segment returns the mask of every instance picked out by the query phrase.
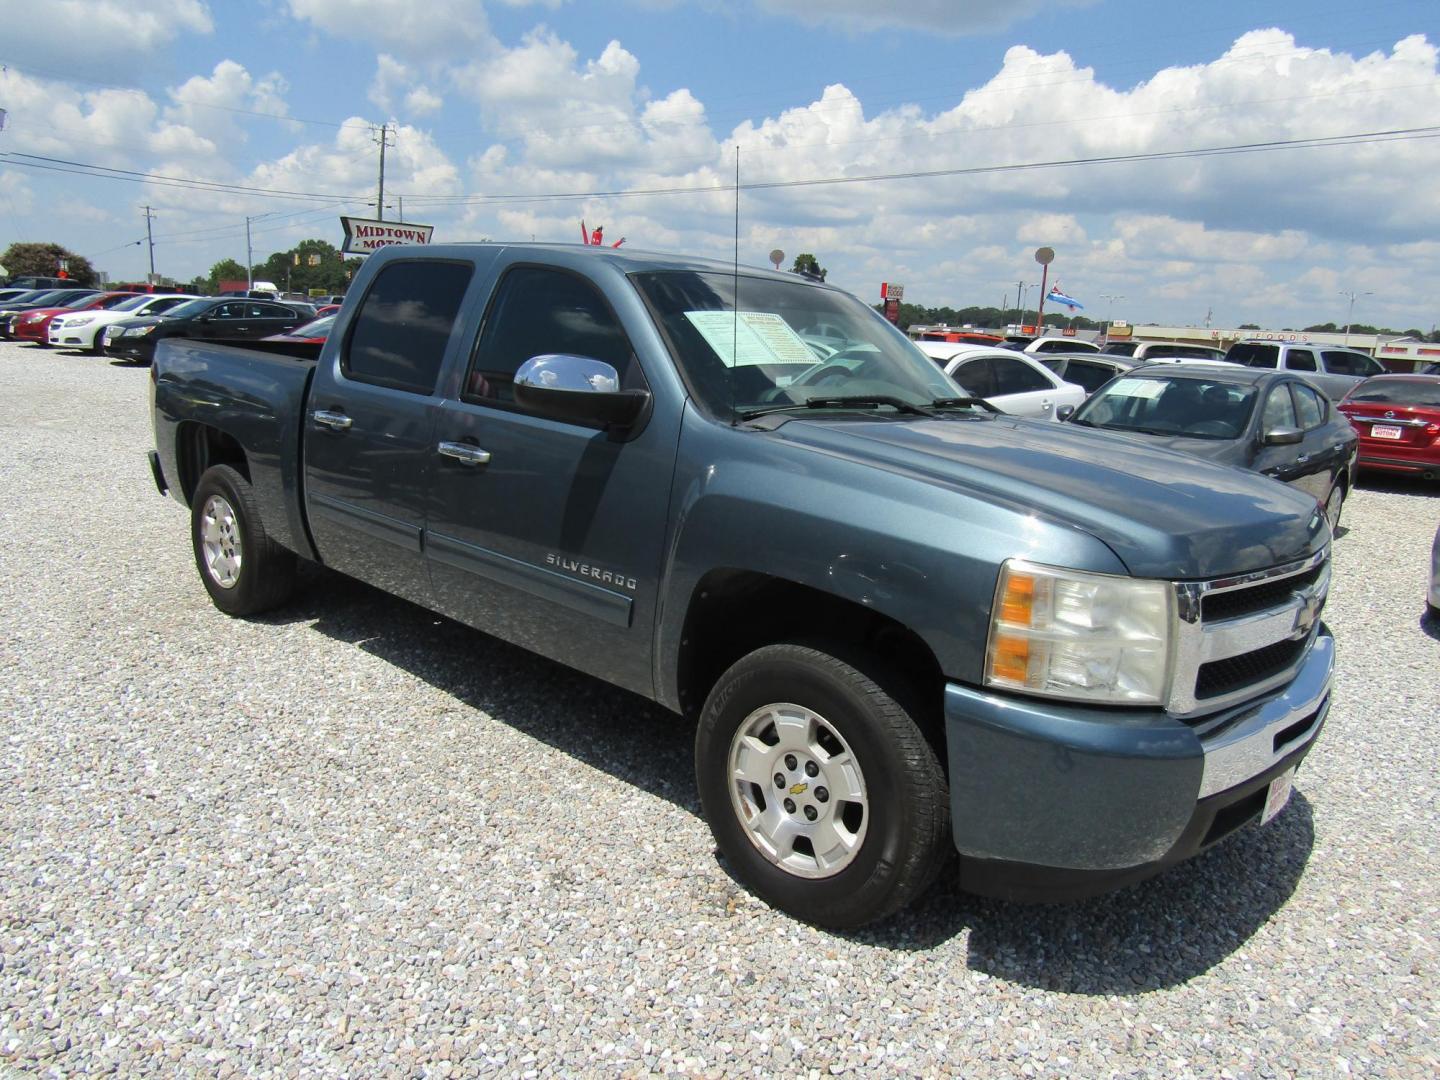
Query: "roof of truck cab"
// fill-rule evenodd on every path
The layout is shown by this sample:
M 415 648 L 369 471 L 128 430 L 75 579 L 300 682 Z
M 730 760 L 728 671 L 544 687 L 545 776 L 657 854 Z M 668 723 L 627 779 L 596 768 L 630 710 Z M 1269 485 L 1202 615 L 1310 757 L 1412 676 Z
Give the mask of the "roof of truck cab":
M 454 242 L 425 245 L 422 250 L 434 257 L 462 258 L 480 248 L 496 249 L 512 253 L 533 252 L 537 260 L 562 254 L 567 258 L 595 259 L 605 262 L 625 274 L 649 271 L 689 271 L 733 274 L 737 268 L 733 262 L 699 257 L 629 248 L 620 249 L 561 243 Z M 742 275 L 835 289 L 834 285 L 815 281 L 794 273 L 740 263 L 738 269 Z M 415 247 L 396 245 L 377 252 L 391 258 L 414 257 Z

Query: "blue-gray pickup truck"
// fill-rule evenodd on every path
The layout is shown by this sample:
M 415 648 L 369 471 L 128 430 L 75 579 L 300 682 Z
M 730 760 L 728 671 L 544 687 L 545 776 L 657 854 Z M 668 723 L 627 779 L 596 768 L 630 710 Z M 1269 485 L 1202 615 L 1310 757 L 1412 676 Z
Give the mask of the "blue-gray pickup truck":
M 700 800 L 723 857 L 741 880 L 772 904 L 821 926 L 854 927 L 893 912 L 922 892 L 955 848 L 962 888 L 1019 899 L 1066 899 L 1142 879 L 1278 812 L 1328 713 L 1334 641 L 1319 617 L 1329 584 L 1331 531 L 1315 501 L 1269 479 L 1087 430 L 1002 415 L 967 394 L 871 309 L 844 291 L 786 274 L 677 257 L 563 245 L 458 244 L 382 250 L 358 274 L 326 344 L 308 357 L 195 341 L 164 341 L 151 372 L 157 485 L 188 507 L 198 576 L 219 609 L 240 617 L 284 603 L 299 559 L 313 560 L 653 700 L 696 723 L 695 766 Z

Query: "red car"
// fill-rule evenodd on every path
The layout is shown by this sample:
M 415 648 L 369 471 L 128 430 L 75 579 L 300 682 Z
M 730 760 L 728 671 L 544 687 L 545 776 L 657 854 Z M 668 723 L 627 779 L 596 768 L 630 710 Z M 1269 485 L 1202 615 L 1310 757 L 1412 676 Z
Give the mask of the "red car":
M 81 311 L 93 309 L 109 309 L 139 294 L 132 292 L 106 292 L 91 296 L 71 307 L 53 307 L 30 310 L 15 318 L 11 333 L 16 341 L 27 341 L 49 348 L 48 331 L 52 320 L 59 315 L 69 315 Z
M 297 343 L 324 344 L 336 317 L 332 314 L 311 321 L 280 334 L 271 335 L 263 340 Z
M 1338 405 L 1359 434 L 1358 463 L 1361 468 L 1418 474 L 1427 479 L 1440 478 L 1440 375 L 1389 374 L 1371 377 L 1355 385 Z

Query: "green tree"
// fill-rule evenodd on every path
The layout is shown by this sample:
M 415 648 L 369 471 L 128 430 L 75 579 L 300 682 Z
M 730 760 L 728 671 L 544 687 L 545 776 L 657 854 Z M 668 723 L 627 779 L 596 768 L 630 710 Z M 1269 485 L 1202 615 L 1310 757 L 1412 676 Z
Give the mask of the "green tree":
M 89 287 L 98 285 L 98 275 L 89 261 L 54 243 L 18 242 L 11 244 L 0 257 L 0 264 L 5 266 L 10 276 L 58 276 L 62 259 L 65 263 L 66 276 L 78 285 Z
M 792 273 L 812 275 L 822 281 L 826 278 L 828 271 L 821 267 L 814 255 L 810 253 L 800 253 L 795 258 L 791 269 Z
M 1262 329 L 1258 324 L 1248 323 L 1242 323 L 1237 329 L 1250 330 L 1258 330 Z
M 359 261 L 348 260 L 329 242 L 319 239 L 306 239 L 288 250 L 274 253 L 262 264 L 255 268 L 255 278 L 272 282 L 285 291 L 307 292 L 311 290 L 322 290 L 325 294 L 343 293 Z
M 218 262 L 211 267 L 208 277 L 208 284 L 211 292 L 218 292 L 220 281 L 243 281 L 248 277 L 244 265 L 233 259 L 227 258 Z

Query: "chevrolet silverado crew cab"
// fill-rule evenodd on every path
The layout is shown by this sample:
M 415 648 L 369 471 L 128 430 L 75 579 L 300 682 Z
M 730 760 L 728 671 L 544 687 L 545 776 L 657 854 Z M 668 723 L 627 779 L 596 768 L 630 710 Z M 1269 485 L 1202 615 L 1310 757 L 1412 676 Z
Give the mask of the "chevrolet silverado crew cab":
M 201 583 L 220 610 L 242 617 L 285 602 L 298 558 L 318 562 L 653 700 L 696 723 L 695 772 L 702 809 L 732 872 L 773 905 L 823 926 L 854 927 L 894 911 L 921 893 L 955 848 L 964 888 L 1019 899 L 1081 896 L 1148 876 L 1278 812 L 1328 713 L 1333 641 L 1319 617 L 1329 584 L 1331 531 L 1315 502 L 1273 480 L 1082 428 L 1003 415 L 968 396 L 885 320 L 846 292 L 793 275 L 684 258 L 580 246 L 458 244 L 386 249 L 367 258 L 324 345 L 247 348 L 174 338 L 161 341 L 151 376 L 157 485 L 187 506 Z

